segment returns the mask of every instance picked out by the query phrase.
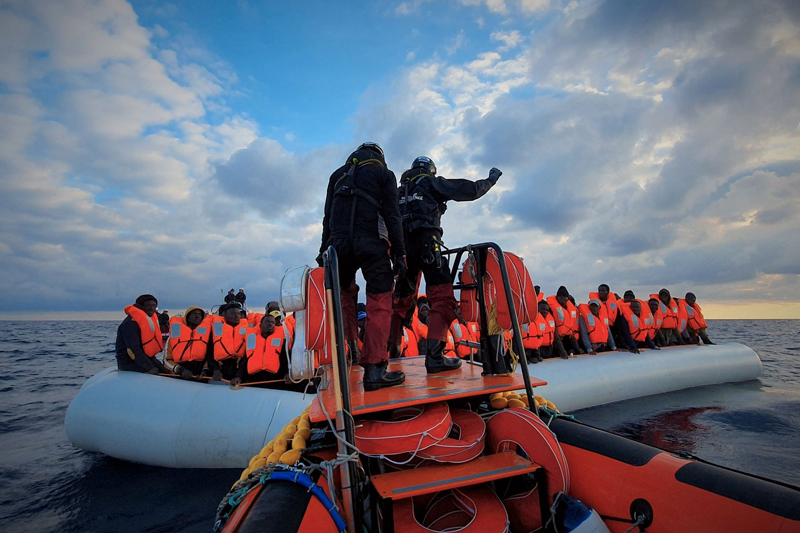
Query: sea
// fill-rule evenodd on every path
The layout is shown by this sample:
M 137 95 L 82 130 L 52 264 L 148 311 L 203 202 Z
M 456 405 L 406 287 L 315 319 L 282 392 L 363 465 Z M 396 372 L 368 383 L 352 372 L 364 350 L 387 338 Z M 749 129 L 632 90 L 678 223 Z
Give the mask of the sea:
M 0 375 L 0 532 L 211 532 L 217 506 L 242 470 L 170 469 L 134 464 L 74 448 L 67 439 L 63 426 L 67 407 L 87 379 L 104 368 L 115 365 L 114 344 L 118 322 L 104 321 L 0 321 L 0 363 L 5 369 Z M 716 343 L 739 342 L 754 348 L 764 362 L 761 378 L 743 383 L 715 385 L 621 402 L 575 412 L 575 417 L 582 422 L 665 449 L 690 454 L 721 465 L 800 487 L 800 320 L 712 320 L 708 332 Z

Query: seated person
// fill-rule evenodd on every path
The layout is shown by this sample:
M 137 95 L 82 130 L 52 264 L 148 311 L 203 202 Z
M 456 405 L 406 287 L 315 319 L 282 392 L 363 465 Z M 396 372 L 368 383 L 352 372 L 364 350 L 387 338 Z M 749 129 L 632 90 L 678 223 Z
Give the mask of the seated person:
M 648 301 L 648 306 L 653 317 L 653 322 L 651 330 L 651 336 L 655 345 L 661 347 L 666 346 L 667 343 L 661 330 L 663 322 L 663 313 L 661 309 L 659 300 L 651 297 Z
M 459 358 L 466 359 L 477 356 L 478 349 L 466 343 L 476 343 L 468 323 L 464 320 L 460 305 L 456 305 L 456 318 L 452 323 L 450 327 L 450 332 L 453 338 L 456 353 Z
M 620 321 L 621 331 L 621 340 L 624 344 L 625 348 L 636 354 L 640 353 L 639 347 L 647 347 L 651 349 L 660 350 L 653 343 L 650 334 L 649 327 L 643 322 L 641 304 L 637 299 L 631 302 L 621 305 L 620 308 L 624 320 Z
M 563 359 L 568 359 L 569 357 L 559 337 L 556 333 L 556 324 L 555 319 L 551 313 L 549 305 L 545 299 L 538 303 L 538 312 L 536 320 L 536 332 L 539 345 L 534 354 L 531 354 L 529 360 L 532 361 L 534 356 L 538 362 L 558 356 Z
M 630 290 L 626 290 L 623 295 L 623 302 L 629 304 L 634 301 L 636 300 L 636 298 L 634 292 Z
M 227 294 L 224 298 L 224 302 L 227 303 L 231 303 L 235 302 L 235 292 L 233 288 L 227 293 Z
M 238 292 L 234 297 L 234 301 L 237 302 L 243 306 L 246 301 L 246 295 L 243 288 L 240 288 Z
M 170 322 L 170 335 L 168 345 L 167 360 L 174 365 L 173 372 L 179 375 L 184 379 L 191 379 L 200 375 L 208 360 L 213 357 L 213 351 L 211 339 L 211 317 L 207 318 L 204 310 L 198 307 L 189 307 L 183 317 L 171 317 Z
M 664 337 L 665 346 L 677 344 L 681 345 L 685 344 L 680 329 L 680 319 L 679 315 L 680 311 L 679 306 L 671 296 L 670 291 L 663 287 L 658 294 L 651 294 L 650 298 L 657 298 L 663 315 L 661 331 Z
M 236 377 L 240 362 L 245 356 L 247 321 L 241 318 L 241 306 L 237 303 L 226 304 L 222 319 L 215 317 L 212 328 L 213 336 L 213 357 L 209 359 L 208 365 L 215 382 L 222 379 L 231 380 Z
M 288 369 L 288 357 L 286 352 L 285 339 L 281 331 L 276 328 L 276 318 L 272 315 L 267 313 L 262 319 L 258 328 L 249 329 L 246 338 L 246 349 L 245 358 L 239 366 L 236 376 L 231 381 L 231 385 L 238 386 L 242 381 L 249 383 L 278 380 L 282 380 L 286 377 Z
M 119 370 L 152 374 L 165 373 L 170 373 L 155 356 L 163 350 L 163 341 L 156 311 L 158 303 L 156 298 L 149 294 L 139 295 L 134 304 L 125 307 L 124 311 L 127 315 L 118 328 L 115 345 L 116 357 Z
M 685 306 L 685 310 L 688 318 L 687 332 L 692 343 L 699 344 L 698 336 L 702 340 L 703 344 L 712 345 L 716 343 L 711 342 L 706 333 L 707 324 L 705 320 L 700 307 L 696 302 L 696 298 L 695 294 L 691 292 L 686 292 L 685 299 L 679 302 Z
M 579 335 L 577 309 L 570 299 L 569 291 L 563 286 L 560 286 L 556 294 L 547 298 L 548 305 L 555 320 L 556 328 L 556 333 L 565 351 L 571 354 L 583 354 L 585 352 L 578 343 L 578 337 Z
M 598 352 L 617 350 L 611 330 L 609 326 L 609 320 L 606 314 L 602 312 L 603 306 L 599 299 L 591 299 L 588 304 L 580 304 L 579 309 L 580 313 L 579 322 L 580 331 L 584 346 L 586 347 L 590 355 L 594 355 Z
M 428 321 L 430 314 L 430 306 L 427 302 L 427 298 L 424 302 L 420 299 L 417 312 L 412 321 L 412 326 L 418 342 L 418 350 L 421 355 L 425 355 L 427 342 L 428 328 Z

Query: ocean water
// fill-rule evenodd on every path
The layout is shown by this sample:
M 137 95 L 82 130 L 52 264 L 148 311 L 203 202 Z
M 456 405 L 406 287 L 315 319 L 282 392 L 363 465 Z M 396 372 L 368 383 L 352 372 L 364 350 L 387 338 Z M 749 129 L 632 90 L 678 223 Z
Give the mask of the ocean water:
M 115 365 L 114 346 L 117 322 L 2 322 L 0 329 L 0 358 L 5 370 L 0 377 L 0 532 L 210 532 L 217 504 L 240 474 L 240 470 L 192 470 L 159 468 L 133 464 L 75 449 L 67 440 L 63 425 L 67 407 L 85 380 L 104 368 Z M 715 342 L 742 342 L 754 348 L 764 361 L 761 379 L 743 383 L 712 386 L 649 397 L 580 411 L 575 416 L 583 422 L 663 448 L 693 454 L 721 465 L 800 486 L 800 320 L 712 320 L 708 333 Z

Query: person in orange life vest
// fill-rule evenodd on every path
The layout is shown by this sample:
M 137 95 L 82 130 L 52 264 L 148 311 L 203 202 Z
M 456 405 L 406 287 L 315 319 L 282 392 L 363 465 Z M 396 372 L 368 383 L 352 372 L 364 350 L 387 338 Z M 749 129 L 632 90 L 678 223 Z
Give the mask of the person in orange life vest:
M 419 356 L 419 344 L 414 329 L 403 326 L 403 332 L 399 354 L 395 356 L 393 351 L 389 351 L 392 357 L 415 357 Z
M 608 326 L 614 337 L 615 341 L 619 338 L 619 330 L 617 322 L 618 312 L 618 299 L 615 294 L 611 292 L 608 284 L 600 284 L 596 293 L 589 293 L 589 299 L 598 299 L 601 303 L 601 315 L 604 314 L 608 320 Z
M 696 302 L 696 298 L 695 294 L 691 292 L 686 292 L 685 299 L 681 304 L 685 302 L 688 319 L 687 331 L 693 343 L 699 343 L 698 336 L 704 344 L 709 345 L 715 344 L 708 337 L 706 333 L 707 324 L 705 320 L 700 307 Z
M 418 311 L 412 323 L 412 328 L 414 329 L 418 342 L 418 350 L 420 355 L 425 355 L 427 352 L 428 324 L 430 317 L 430 307 L 428 303 L 420 302 L 418 305 Z
M 636 298 L 634 292 L 630 290 L 626 290 L 624 293 L 623 298 L 623 302 L 629 304 L 636 300 Z
M 668 345 L 675 344 L 681 345 L 685 344 L 680 331 L 679 326 L 680 325 L 678 316 L 679 310 L 678 304 L 672 298 L 670 292 L 666 288 L 662 288 L 657 295 L 663 315 L 662 330 L 664 334 L 664 338 Z
M 650 298 L 648 301 L 648 305 L 653 317 L 652 333 L 651 334 L 655 345 L 661 347 L 667 345 L 665 340 L 661 328 L 663 321 L 663 313 L 660 306 L 660 301 L 655 298 Z
M 246 347 L 245 358 L 241 361 L 235 377 L 231 381 L 231 386 L 237 386 L 243 382 L 250 383 L 285 379 L 288 369 L 288 360 L 284 336 L 276 327 L 276 318 L 271 314 L 266 314 L 262 319 L 258 327 L 248 329 L 246 336 Z
M 579 332 L 577 318 L 577 309 L 571 301 L 568 290 L 564 286 L 560 286 L 555 296 L 551 296 L 546 299 L 549 305 L 556 323 L 556 336 L 559 337 L 564 349 L 567 353 L 578 354 L 582 354 L 586 352 L 579 345 L 577 340 Z
M 636 354 L 640 353 L 639 347 L 646 347 L 656 350 L 661 349 L 652 342 L 649 330 L 643 323 L 641 305 L 638 299 L 619 307 L 624 319 L 620 321 L 621 331 L 621 340 L 626 349 Z M 638 327 L 634 330 L 631 322 L 635 323 Z
M 333 172 L 329 178 L 324 209 L 323 228 L 318 264 L 322 267 L 324 251 L 333 246 L 337 253 L 345 341 L 355 341 L 358 334 L 356 304 L 356 272 L 360 269 L 366 282 L 367 320 L 363 351 L 358 362 L 364 369 L 363 386 L 365 391 L 374 391 L 384 387 L 395 386 L 404 382 L 406 376 L 400 371 L 387 372 L 389 355 L 387 350 L 392 320 L 392 295 L 395 277 L 402 277 L 406 270 L 406 256 L 395 175 L 386 165 L 383 149 L 376 143 L 368 142 L 362 144 L 347 157 L 345 164 Z
M 122 322 L 118 328 L 115 345 L 116 357 L 119 370 L 155 374 L 169 372 L 155 356 L 163 350 L 163 341 L 156 314 L 157 300 L 153 295 L 145 294 L 138 297 L 134 304 L 125 307 L 126 318 Z
M 213 349 L 211 341 L 211 320 L 203 323 L 206 317 L 205 311 L 198 307 L 189 307 L 183 317 L 173 317 L 170 321 L 170 336 L 168 344 L 167 360 L 173 364 L 173 372 L 179 375 L 184 379 L 189 379 L 200 375 L 209 358 L 213 358 Z
M 367 315 L 365 308 L 364 310 L 359 310 L 357 316 L 357 323 L 359 330 L 358 336 L 358 340 L 359 354 L 363 347 L 363 343 L 365 332 L 366 323 Z
M 247 322 L 241 318 L 241 308 L 238 303 L 226 304 L 223 314 L 223 319 L 215 319 L 212 325 L 213 337 L 213 357 L 209 359 L 208 364 L 209 369 L 212 373 L 212 380 L 217 381 L 224 379 L 230 380 L 236 377 L 241 360 L 245 355 Z
M 569 357 L 562 343 L 560 338 L 556 333 L 556 324 L 555 319 L 546 300 L 542 300 L 538 304 L 537 326 L 538 346 L 535 351 L 535 355 L 537 362 L 558 356 L 563 359 L 568 359 Z
M 590 355 L 595 355 L 599 351 L 615 351 L 617 350 L 611 330 L 607 323 L 608 319 L 606 314 L 601 312 L 603 306 L 599 299 L 591 299 L 587 305 L 582 304 L 579 308 L 580 313 L 579 322 L 580 333 L 585 347 L 587 348 Z
M 477 349 L 471 347 L 464 343 L 471 342 L 475 342 L 468 324 L 463 318 L 460 305 L 456 306 L 456 318 L 450 326 L 450 333 L 452 334 L 456 352 L 459 358 L 464 359 L 468 359 L 472 354 L 473 358 L 477 353 Z

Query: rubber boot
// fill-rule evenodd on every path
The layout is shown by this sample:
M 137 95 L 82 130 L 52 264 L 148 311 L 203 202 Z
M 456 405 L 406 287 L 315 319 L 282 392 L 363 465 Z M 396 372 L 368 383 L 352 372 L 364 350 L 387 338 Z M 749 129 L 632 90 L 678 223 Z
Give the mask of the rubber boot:
M 445 341 L 430 339 L 426 341 L 427 352 L 425 358 L 425 366 L 428 374 L 436 373 L 458 369 L 462 365 L 461 359 L 445 357 L 442 352 L 446 345 Z
M 398 371 L 387 372 L 388 362 L 374 364 L 363 364 L 364 369 L 363 384 L 365 391 L 374 391 L 381 388 L 399 385 L 403 383 L 405 379 L 405 373 Z

